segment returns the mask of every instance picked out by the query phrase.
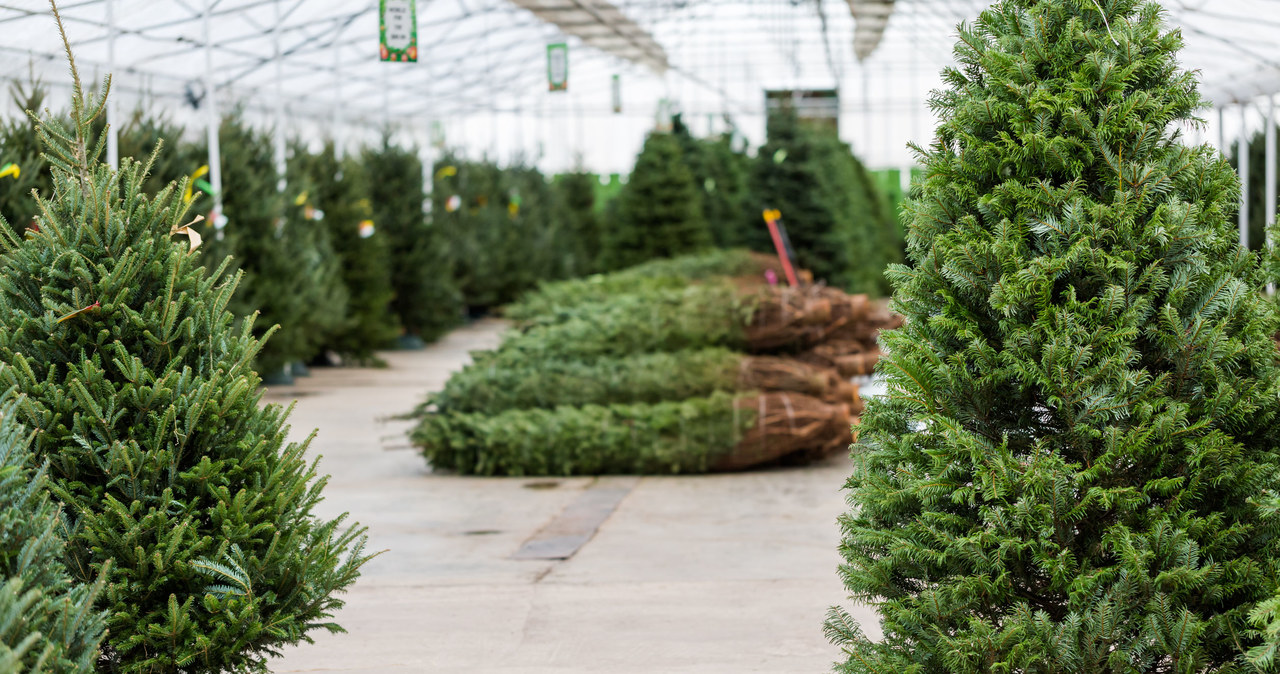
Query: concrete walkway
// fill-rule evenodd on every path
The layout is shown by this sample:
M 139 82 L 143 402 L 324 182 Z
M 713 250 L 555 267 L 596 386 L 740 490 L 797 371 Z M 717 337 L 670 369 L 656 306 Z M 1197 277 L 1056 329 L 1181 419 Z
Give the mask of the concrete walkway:
M 388 551 L 368 564 L 336 619 L 348 634 L 313 633 L 317 643 L 289 649 L 271 668 L 276 672 L 521 672 L 540 673 L 825 672 L 840 653 L 821 636 L 826 607 L 845 599 L 836 571 L 838 532 L 834 519 L 844 508 L 840 488 L 850 469 L 844 456 L 805 468 L 698 477 L 531 479 L 474 478 L 432 474 L 403 435 L 410 424 L 385 418 L 409 410 L 467 360 L 469 350 L 496 346 L 503 323 L 485 320 L 460 330 L 425 351 L 384 353 L 389 369 L 321 369 L 295 386 L 270 390 L 269 401 L 299 401 L 291 419 L 295 439 L 319 427 L 312 451 L 323 456 L 319 470 L 332 476 L 319 514 L 330 517 L 345 511 L 370 529 L 370 549 Z M 564 542 L 563 532 L 592 519 L 603 520 L 595 534 L 569 559 L 520 559 L 540 542 Z M 877 622 L 863 610 L 865 630 L 876 634 Z

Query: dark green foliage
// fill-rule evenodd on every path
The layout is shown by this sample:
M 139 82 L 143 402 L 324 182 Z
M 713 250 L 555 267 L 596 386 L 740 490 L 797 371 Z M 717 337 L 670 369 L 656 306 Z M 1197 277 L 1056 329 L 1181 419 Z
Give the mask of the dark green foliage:
M 844 612 L 834 609 L 826 630 L 846 651 L 845 672 L 1245 672 L 1244 653 L 1261 642 L 1245 616 L 1277 591 L 1280 521 L 1268 501 L 1278 487 L 1276 317 L 1256 291 L 1263 278 L 1255 258 L 1239 251 L 1231 220 L 1239 184 L 1229 167 L 1210 146 L 1185 147 L 1178 132 L 1201 103 L 1193 74 L 1178 69 L 1179 33 L 1165 31 L 1157 4 L 1128 0 L 1002 0 L 959 33 L 956 68 L 943 71 L 946 87 L 931 98 L 941 120 L 934 145 L 918 151 L 927 175 L 907 205 L 909 267 L 893 267 L 894 308 L 907 318 L 902 329 L 883 335 L 889 397 L 870 404 L 859 431 L 843 529 L 843 580 L 855 600 L 868 602 L 882 615 L 883 641 L 870 642 Z
M 538 318 L 531 327 L 504 340 L 502 350 L 530 360 L 571 359 L 591 360 L 595 358 L 716 346 L 741 349 L 746 343 L 745 329 L 753 313 L 754 305 L 752 298 L 741 299 L 732 284 L 709 283 L 685 288 L 663 289 L 617 296 L 605 301 L 583 303 L 568 311 Z
M 309 209 L 311 196 L 309 179 L 304 175 L 290 173 L 284 197 L 284 233 L 283 240 L 296 275 L 293 279 L 303 283 L 297 290 L 296 304 L 303 309 L 289 324 L 295 329 L 301 360 L 305 361 L 316 355 L 349 325 L 348 314 L 349 293 L 342 278 L 342 261 L 335 250 L 328 228 L 322 220 L 316 220 Z
M 368 175 L 374 222 L 378 231 L 387 240 L 391 260 L 392 310 L 407 334 L 430 342 L 461 321 L 463 307 L 461 294 L 454 282 L 448 262 L 446 244 L 441 229 L 430 224 L 423 213 L 424 191 L 422 162 L 415 152 L 393 145 L 388 137 L 384 137 L 381 146 L 364 151 L 363 159 Z
M 556 194 L 540 173 L 531 167 L 517 166 L 504 169 L 491 162 L 466 161 L 455 155 L 447 155 L 435 163 L 432 214 L 434 224 L 448 241 L 450 262 L 467 305 L 477 311 L 496 307 L 510 302 L 541 280 L 561 278 L 576 264 L 565 259 L 574 254 L 574 246 L 565 237 L 552 215 L 558 211 Z M 455 196 L 458 207 L 451 210 L 450 202 Z
M 558 176 L 553 184 L 557 192 L 563 220 L 559 224 L 564 233 L 566 264 L 563 276 L 576 277 L 598 271 L 601 252 L 602 223 L 596 207 L 597 176 L 581 171 Z
M 48 498 L 45 471 L 28 469 L 29 451 L 25 432 L 14 422 L 13 405 L 7 399 L 0 403 L 0 569 L 4 575 L 0 587 L 0 670 L 8 674 L 92 672 L 105 625 L 104 616 L 93 608 L 94 600 L 102 585 L 100 581 L 90 585 L 73 585 L 63 561 L 65 543 L 59 510 Z
M 513 410 L 490 416 L 479 414 L 444 414 L 427 416 L 410 435 L 434 468 L 483 475 L 595 475 L 613 473 L 704 473 L 716 458 L 731 451 L 755 420 L 753 412 L 736 408 L 732 394 L 718 393 L 710 397 L 646 405 L 592 405 L 546 409 Z
M 617 198 L 616 215 L 606 220 L 603 238 L 603 269 L 619 269 L 657 258 L 689 254 L 711 246 L 713 242 L 711 232 L 703 214 L 699 188 L 694 183 L 694 175 L 685 163 L 680 141 L 671 134 L 654 132 L 647 138 L 629 180 Z
M 813 272 L 814 277 L 850 291 L 879 296 L 886 294 L 889 285 L 882 275 L 886 265 L 902 260 L 902 242 L 898 221 L 889 211 L 887 202 L 862 164 L 853 156 L 848 146 L 827 133 L 805 129 L 792 111 L 784 109 L 769 118 L 769 140 L 760 150 L 751 175 L 751 190 L 742 242 L 759 251 L 775 251 L 775 247 L 761 214 L 764 209 L 779 209 L 800 266 Z
M 741 225 L 747 209 L 751 160 L 744 154 L 733 150 L 731 136 L 727 135 L 705 139 L 694 138 L 680 115 L 673 117 L 673 133 L 680 142 L 686 163 L 693 174 L 695 186 L 700 193 L 703 215 L 710 228 L 714 244 L 721 247 L 743 245 Z
M 277 189 L 277 178 L 270 134 L 248 127 L 238 113 L 223 118 L 220 128 L 220 144 L 222 163 L 223 211 L 228 221 L 220 239 L 216 230 L 208 223 L 200 228 L 205 237 L 204 264 L 211 269 L 219 266 L 227 255 L 233 256 L 230 268 L 243 271 L 243 277 L 229 308 L 234 315 L 243 318 L 259 312 L 254 328 L 254 336 L 262 340 L 268 330 L 278 325 L 280 329 L 263 346 L 256 359 L 257 371 L 264 373 L 278 373 L 291 362 L 308 359 L 316 348 L 314 328 L 306 325 L 308 312 L 325 310 L 315 292 L 318 283 L 306 262 L 304 235 L 298 228 L 311 225 L 287 222 L 284 197 Z M 330 249 L 319 252 L 332 257 Z
M 658 259 L 616 272 L 584 278 L 540 284 L 537 290 L 526 294 L 516 303 L 504 308 L 504 315 L 515 320 L 528 320 L 538 316 L 551 314 L 587 302 L 602 301 L 617 295 L 653 290 L 683 288 L 691 282 L 722 276 L 739 276 L 762 273 L 761 260 L 750 252 L 742 249 L 714 250 L 705 253 Z
M 621 403 L 647 403 L 707 396 L 717 391 L 735 391 L 740 389 L 742 355 L 723 349 L 708 349 L 604 358 L 588 363 L 570 360 L 529 360 L 520 352 L 494 352 L 475 354 L 475 362 L 450 377 L 443 391 L 432 395 L 427 402 L 438 412 L 492 414 L 511 409 Z
M 40 113 L 47 91 L 41 83 L 33 81 L 26 86 L 13 84 L 10 91 L 17 113 L 0 123 L 0 166 L 11 162 L 19 165 L 19 175 L 0 178 L 0 216 L 19 234 L 24 231 L 36 216 L 36 202 L 31 197 L 32 189 L 47 195 L 51 187 L 50 178 L 46 163 L 42 156 L 35 130 L 35 122 L 26 112 Z
M 72 129 L 52 121 L 40 131 L 54 167 L 52 197 L 41 202 L 41 231 L 24 239 L 5 237 L 5 274 L 0 280 L 0 362 L 0 384 L 20 392 L 14 417 L 38 431 L 32 446 L 37 461 L 48 462 L 51 488 L 71 522 L 66 565 L 76 581 L 88 584 L 104 571 L 107 583 L 96 605 L 107 612 L 108 632 L 98 663 L 98 671 L 127 673 L 266 671 L 265 658 L 318 628 L 341 629 L 327 620 L 342 603 L 335 595 L 352 584 L 364 559 L 362 529 L 314 517 L 323 484 L 306 458 L 307 443 L 286 443 L 285 408 L 260 404 L 259 380 L 250 367 L 259 347 L 249 324 L 235 331 L 227 307 L 236 281 L 205 270 L 199 253 L 190 254 L 187 239 L 170 233 L 188 219 L 178 193 L 144 194 L 145 167 L 126 159 L 118 175 L 97 161 L 103 146 L 92 143 L 90 119 L 101 113 L 101 101 L 85 100 L 76 81 Z
M 296 145 L 290 163 L 289 174 L 305 176 L 309 191 L 309 202 L 323 212 L 323 219 L 316 224 L 326 227 L 331 244 L 341 263 L 341 278 L 347 291 L 346 322 L 323 343 L 324 348 L 362 362 L 374 360 L 376 350 L 389 346 L 400 331 L 390 307 L 393 294 L 391 282 L 392 271 L 389 239 L 385 234 L 377 232 L 367 237 L 361 236 L 361 223 L 372 218 L 368 177 L 361 163 L 351 158 L 337 159 L 333 143 L 329 141 L 319 153 L 311 154 Z

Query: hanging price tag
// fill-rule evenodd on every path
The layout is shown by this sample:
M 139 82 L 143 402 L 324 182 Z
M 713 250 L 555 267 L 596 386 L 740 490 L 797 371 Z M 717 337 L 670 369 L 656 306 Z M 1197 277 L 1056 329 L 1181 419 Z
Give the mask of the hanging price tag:
M 549 91 L 567 91 L 568 81 L 568 47 L 566 43 L 554 43 L 547 46 L 547 67 Z
M 417 62 L 416 6 L 416 2 L 412 0 L 380 0 L 380 57 L 382 61 Z

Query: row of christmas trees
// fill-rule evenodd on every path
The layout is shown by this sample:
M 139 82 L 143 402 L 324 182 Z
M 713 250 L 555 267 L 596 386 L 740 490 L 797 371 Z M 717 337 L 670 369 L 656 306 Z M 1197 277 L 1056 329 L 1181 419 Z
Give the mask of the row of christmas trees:
M 460 321 L 466 307 L 477 313 L 509 303 L 542 281 L 581 276 L 719 246 L 771 251 L 775 247 L 760 214 L 767 207 L 781 210 L 800 264 L 831 284 L 877 296 L 885 294 L 884 265 L 902 259 L 901 233 L 884 197 L 846 145 L 833 136 L 807 129 L 786 110 L 770 119 L 769 140 L 755 158 L 734 149 L 731 137 L 696 139 L 677 116 L 672 133 L 651 133 L 619 198 L 597 204 L 596 176 L 576 172 L 550 180 L 529 165 L 506 166 L 447 153 L 431 167 L 434 206 L 424 215 L 423 165 L 416 152 L 387 141 L 343 157 L 329 143 L 315 150 L 295 141 L 288 150 L 287 182 L 278 178 L 269 132 L 250 126 L 238 112 L 225 117 L 219 130 L 222 161 L 221 212 L 214 214 L 205 143 L 184 141 L 181 127 L 138 111 L 118 129 L 121 156 L 144 158 L 162 142 L 166 143 L 143 187 L 154 192 L 185 178 L 192 211 L 211 215 L 195 229 L 203 235 L 209 261 L 232 255 L 232 268 L 246 273 L 231 310 L 240 317 L 259 311 L 258 336 L 276 324 L 282 328 L 258 356 L 258 367 L 269 379 L 288 374 L 290 368 L 328 353 L 359 362 L 397 341 L 414 345 L 435 338 Z M 20 169 L 0 178 L 0 214 L 21 232 L 36 216 L 31 190 L 47 194 L 52 181 L 29 118 L 16 116 L 0 127 L 0 159 Z M 15 102 L 23 111 L 43 108 L 42 88 L 15 89 Z

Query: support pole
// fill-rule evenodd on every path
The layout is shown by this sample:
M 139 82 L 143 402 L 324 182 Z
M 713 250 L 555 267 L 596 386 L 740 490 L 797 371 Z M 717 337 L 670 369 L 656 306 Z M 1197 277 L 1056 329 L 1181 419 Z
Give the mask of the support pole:
M 274 0 L 275 22 L 272 32 L 275 72 L 275 126 L 273 136 L 273 156 L 277 177 L 277 191 L 283 193 L 287 188 L 287 170 L 285 124 L 285 108 L 283 88 L 283 60 L 280 44 L 280 26 L 282 19 L 280 4 L 280 0 Z
M 1269 94 L 1267 98 L 1267 114 L 1265 136 L 1265 196 L 1264 207 L 1265 227 L 1264 231 L 1266 251 L 1270 252 L 1274 244 L 1272 237 L 1272 228 L 1276 220 L 1277 198 L 1277 162 L 1276 133 L 1276 109 L 1274 96 Z M 1268 294 L 1275 294 L 1275 282 L 1268 282 Z
M 344 157 L 343 148 L 345 140 L 342 128 L 342 111 L 344 100 L 342 94 L 342 70 L 341 49 L 339 45 L 339 40 L 341 36 L 341 29 L 335 32 L 333 49 L 334 59 L 333 71 L 334 75 L 334 91 L 336 100 L 333 110 L 333 137 L 335 158 L 340 160 Z
M 118 96 L 113 95 L 108 98 L 106 111 L 107 133 L 106 143 L 107 163 L 113 171 L 119 169 L 118 128 L 119 120 L 117 102 Z M 116 28 L 114 16 L 114 0 L 106 0 L 105 6 L 107 29 L 107 43 L 108 71 L 114 81 L 115 75 L 116 61 L 115 56 Z
M 1247 188 L 1249 181 L 1249 155 L 1246 112 L 1245 104 L 1240 104 L 1240 116 L 1241 126 L 1238 139 L 1238 154 L 1239 160 L 1238 164 L 1240 181 L 1244 188 L 1241 193 L 1241 200 L 1238 215 L 1239 238 L 1240 246 L 1247 250 L 1249 243 L 1248 225 L 1249 221 L 1249 202 Z
M 1218 123 L 1217 134 L 1217 145 L 1219 152 L 1225 155 L 1227 150 L 1225 127 L 1225 107 L 1219 107 L 1217 110 Z
M 216 99 L 216 85 L 214 77 L 211 32 L 211 17 L 214 0 L 205 0 L 203 19 L 203 30 L 205 65 L 205 100 L 210 184 L 212 188 L 214 203 L 211 220 L 217 231 L 218 238 L 222 237 L 222 227 L 226 222 L 221 218 L 222 208 L 222 183 L 219 138 L 219 118 Z

